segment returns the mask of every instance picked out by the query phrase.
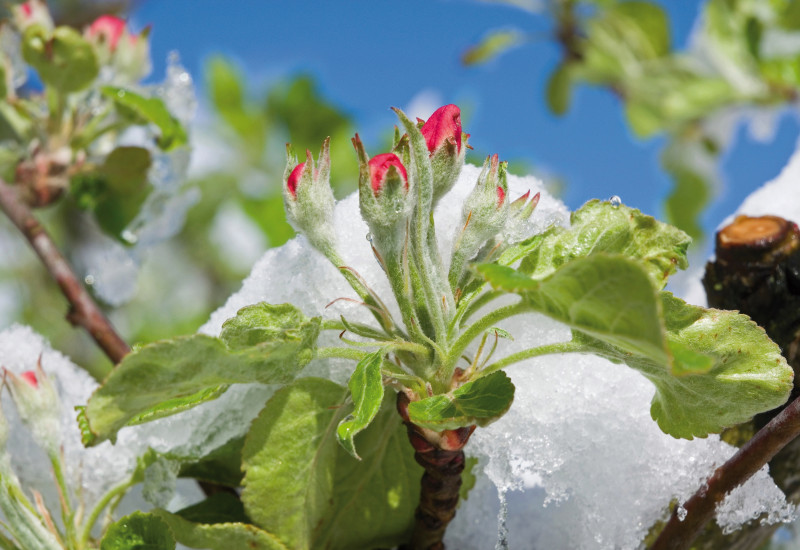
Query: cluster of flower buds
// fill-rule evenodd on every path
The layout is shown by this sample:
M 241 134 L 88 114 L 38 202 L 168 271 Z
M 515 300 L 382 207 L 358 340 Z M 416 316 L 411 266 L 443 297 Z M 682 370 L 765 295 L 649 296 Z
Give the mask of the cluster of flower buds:
M 459 107 L 446 105 L 436 110 L 426 121 L 411 122 L 401 111 L 395 109 L 406 133 L 396 129 L 392 150 L 370 158 L 357 134 L 353 142 L 360 164 L 359 180 L 360 210 L 371 231 L 369 237 L 377 256 L 389 279 L 409 331 L 420 327 L 426 337 L 436 339 L 441 336 L 466 279 L 471 276 L 466 266 L 471 262 L 489 260 L 507 245 L 505 236 L 528 220 L 538 200 L 538 195 L 529 201 L 529 193 L 510 203 L 508 195 L 507 164 L 494 155 L 487 159 L 474 189 L 464 204 L 462 223 L 455 241 L 449 274 L 445 272 L 438 251 L 431 213 L 435 205 L 455 184 L 463 167 L 469 134 L 463 133 Z M 333 234 L 333 199 L 329 184 L 330 158 L 326 139 L 316 167 L 310 154 L 300 165 L 288 145 L 288 162 L 284 178 L 284 197 L 289 220 L 297 230 L 305 233 L 311 243 L 333 261 L 339 258 Z
M 99 17 L 85 29 L 84 36 L 94 47 L 100 64 L 111 68 L 111 80 L 116 83 L 135 82 L 148 75 L 151 69 L 148 36 L 151 28 L 147 27 L 138 34 L 131 33 L 125 20 L 115 16 L 105 15 Z

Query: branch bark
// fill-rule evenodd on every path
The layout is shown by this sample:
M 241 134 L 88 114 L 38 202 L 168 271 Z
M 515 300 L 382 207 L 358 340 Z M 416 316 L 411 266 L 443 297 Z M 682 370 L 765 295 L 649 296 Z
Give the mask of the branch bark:
M 683 505 L 686 514 L 683 520 L 678 519 L 677 507 L 650 550 L 686 550 L 703 527 L 712 518 L 716 506 L 727 493 L 746 481 L 761 468 L 789 443 L 800 434 L 800 398 L 795 400 L 768 423 L 709 478 L 704 486 Z
M 126 342 L 120 337 L 107 318 L 86 290 L 43 226 L 38 221 L 28 206 L 20 197 L 15 187 L 0 179 L 0 208 L 25 237 L 44 265 L 59 286 L 71 306 L 66 318 L 74 325 L 85 329 L 115 365 L 131 350 Z

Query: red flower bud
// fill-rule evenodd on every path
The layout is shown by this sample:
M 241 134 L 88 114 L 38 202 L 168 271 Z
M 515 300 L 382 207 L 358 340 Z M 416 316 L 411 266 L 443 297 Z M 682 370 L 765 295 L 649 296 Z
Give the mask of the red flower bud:
M 384 153 L 376 156 L 369 160 L 368 164 L 371 186 L 373 191 L 376 196 L 386 182 L 388 170 L 394 169 L 395 173 L 400 177 L 406 190 L 408 190 L 408 183 L 407 172 L 398 156 L 392 153 Z
M 22 4 L 21 3 L 20 8 L 22 13 L 26 18 L 30 18 L 33 14 L 33 10 L 31 5 L 30 2 L 26 2 Z
M 21 374 L 20 377 L 36 390 L 39 384 L 38 380 L 34 371 L 26 371 Z
M 497 207 L 500 208 L 503 204 L 505 200 L 505 193 L 504 189 L 500 186 L 498 186 L 497 189 L 498 200 Z
M 97 18 L 90 26 L 86 32 L 88 37 L 102 39 L 108 43 L 110 51 L 114 52 L 121 37 L 124 33 L 126 29 L 126 21 L 117 17 L 108 15 L 104 15 Z M 132 41 L 135 41 L 136 36 L 131 36 Z
M 426 141 L 428 149 L 431 153 L 440 148 L 446 141 L 451 140 L 456 147 L 456 151 L 460 153 L 462 144 L 462 129 L 459 106 L 450 104 L 439 108 L 432 114 L 420 130 Z
M 305 167 L 305 161 L 297 165 L 292 171 L 287 181 L 287 187 L 289 191 L 293 198 L 297 199 L 297 186 L 299 182 L 300 178 Z

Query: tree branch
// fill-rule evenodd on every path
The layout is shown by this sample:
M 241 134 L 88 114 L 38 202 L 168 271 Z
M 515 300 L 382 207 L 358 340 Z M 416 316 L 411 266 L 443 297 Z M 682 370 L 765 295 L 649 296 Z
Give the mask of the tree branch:
M 800 434 L 800 397 L 791 403 L 760 430 L 726 462 L 716 470 L 703 486 L 683 506 L 686 512 L 683 522 L 678 519 L 677 507 L 650 550 L 680 550 L 687 549 L 703 527 L 712 516 L 718 503 L 732 490 L 746 481 L 768 462 L 783 448 Z
M 50 236 L 34 216 L 31 210 L 21 199 L 13 186 L 0 179 L 0 208 L 27 239 L 29 243 L 59 286 L 62 292 L 70 304 L 70 310 L 66 317 L 73 325 L 83 327 L 92 337 L 113 363 L 117 364 L 131 349 L 120 336 L 83 286 L 64 257 L 58 250 Z

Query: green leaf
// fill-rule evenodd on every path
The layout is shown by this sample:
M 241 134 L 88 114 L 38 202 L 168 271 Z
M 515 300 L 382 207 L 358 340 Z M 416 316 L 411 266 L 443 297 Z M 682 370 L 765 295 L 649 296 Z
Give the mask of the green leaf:
M 66 26 L 57 27 L 51 33 L 41 25 L 36 24 L 27 28 L 23 34 L 22 43 L 22 51 L 24 60 L 36 69 L 42 81 L 62 94 L 81 90 L 89 86 L 97 76 L 99 71 L 98 61 L 92 45 L 82 37 L 78 31 Z
M 546 97 L 548 106 L 553 113 L 559 116 L 565 114 L 570 105 L 573 80 L 571 73 L 571 66 L 567 63 L 561 63 L 550 76 L 547 85 L 547 90 Z
M 339 549 L 392 547 L 407 542 L 413 524 L 422 470 L 413 459 L 413 451 L 394 404 L 394 395 L 386 395 L 379 412 L 369 427 L 358 435 L 356 442 L 361 450 L 362 461 L 356 460 L 336 442 L 336 426 L 348 412 L 344 405 L 348 390 L 330 381 L 305 377 L 276 392 L 255 421 L 247 437 L 243 453 L 244 486 L 242 497 L 248 516 L 259 526 L 279 538 L 286 547 L 295 550 L 318 548 Z
M 609 202 L 591 200 L 571 215 L 571 226 L 567 229 L 557 226 L 550 229 L 538 239 L 530 243 L 529 252 L 520 265 L 520 271 L 537 279 L 545 277 L 561 266 L 577 258 L 602 252 L 623 255 L 640 261 L 655 283 L 661 288 L 665 285 L 668 277 L 679 268 L 684 269 L 688 266 L 686 251 L 691 239 L 680 230 L 624 205 L 614 205 Z
M 639 353 L 666 362 L 668 357 L 661 318 L 661 309 L 656 290 L 642 263 L 619 255 L 595 254 L 575 259 L 559 268 L 543 279 L 530 279 L 510 268 L 491 264 L 479 266 L 478 270 L 493 287 L 520 294 L 532 309 L 568 325 L 572 328 L 631 352 Z
M 169 526 L 177 542 L 192 548 L 201 548 L 209 550 L 236 550 L 240 549 L 257 550 L 291 550 L 271 534 L 247 523 L 214 523 L 210 524 L 194 523 L 176 514 L 172 514 L 164 510 L 158 509 L 151 513 Z
M 134 512 L 111 525 L 105 535 L 101 543 L 101 550 L 175 550 L 176 542 L 168 525 L 160 518 L 154 515 L 140 512 Z
M 517 30 L 513 29 L 500 29 L 490 31 L 487 35 L 483 37 L 479 43 L 467 49 L 462 55 L 462 63 L 467 66 L 486 63 L 504 53 L 524 42 L 524 34 Z
M 245 514 L 243 505 L 240 499 L 236 496 L 227 492 L 219 492 L 212 495 L 198 503 L 180 510 L 175 514 L 182 518 L 193 523 L 215 524 L 224 523 L 248 523 L 249 519 Z
M 689 160 L 698 156 L 696 149 L 701 144 L 695 143 L 673 142 L 665 150 L 662 156 L 662 164 L 673 180 L 674 187 L 665 202 L 665 213 L 668 220 L 686 232 L 694 239 L 703 239 L 704 233 L 701 223 L 700 216 L 712 198 L 712 174 L 703 173 L 699 168 L 691 165 Z
M 242 448 L 244 443 L 244 437 L 238 437 L 230 440 L 225 444 L 195 462 L 181 464 L 179 477 L 187 477 L 230 487 L 236 487 L 241 485 L 242 476 L 241 467 Z
M 642 373 L 657 387 L 652 403 L 651 414 L 664 433 L 681 438 L 703 437 L 748 420 L 756 414 L 782 405 L 788 397 L 793 385 L 793 372 L 780 353 L 779 347 L 768 338 L 764 330 L 746 316 L 736 312 L 702 308 L 687 304 L 666 291 L 660 293 L 666 328 L 666 339 L 674 357 L 671 364 L 625 350 L 579 334 L 574 335 L 576 340 L 586 346 L 587 350 L 617 362 L 622 362 Z
M 485 426 L 500 418 L 510 408 L 514 395 L 514 387 L 510 379 L 503 371 L 497 371 L 491 374 L 469 382 L 446 394 L 436 395 L 417 401 L 411 402 L 408 407 L 409 418 L 416 425 L 438 431 L 473 425 Z
M 266 120 L 264 116 L 246 102 L 243 78 L 232 62 L 219 55 L 215 55 L 207 62 L 205 72 L 208 92 L 213 104 L 220 116 L 229 127 L 234 130 L 241 140 L 243 145 L 252 151 L 253 156 L 263 154 L 265 143 Z
M 111 86 L 103 86 L 100 91 L 114 102 L 121 115 L 132 120 L 137 123 L 152 123 L 159 129 L 161 134 L 157 141 L 160 148 L 167 151 L 177 148 L 187 143 L 187 135 L 179 121 L 170 113 L 162 100 L 156 97 L 146 97 L 127 89 Z
M 320 326 L 320 317 L 306 319 L 294 306 L 258 304 L 241 309 L 237 317 L 226 322 L 221 339 L 199 334 L 148 344 L 128 354 L 90 398 L 85 410 L 88 426 L 95 436 L 94 443 L 114 438 L 117 431 L 126 425 L 148 421 L 190 408 L 219 395 L 228 384 L 257 382 L 265 384 L 288 383 L 312 359 Z
M 625 15 L 636 23 L 641 32 L 642 36 L 646 37 L 654 57 L 666 56 L 670 51 L 670 38 L 669 21 L 667 15 L 661 6 L 651 2 L 632 0 L 616 3 L 611 9 L 615 13 Z
M 360 460 L 354 445 L 354 436 L 368 426 L 380 409 L 384 394 L 384 389 L 381 371 L 383 360 L 384 350 L 379 350 L 368 355 L 358 363 L 348 383 L 354 404 L 353 413 L 342 420 L 337 427 L 337 437 L 339 442 L 346 451 L 355 458 Z
M 71 193 L 78 205 L 85 209 L 92 209 L 99 224 L 104 231 L 127 244 L 122 238 L 122 232 L 138 214 L 151 189 L 148 183 L 148 174 L 151 163 L 151 155 L 145 148 L 122 146 L 113 150 L 96 172 L 81 174 L 71 180 Z

